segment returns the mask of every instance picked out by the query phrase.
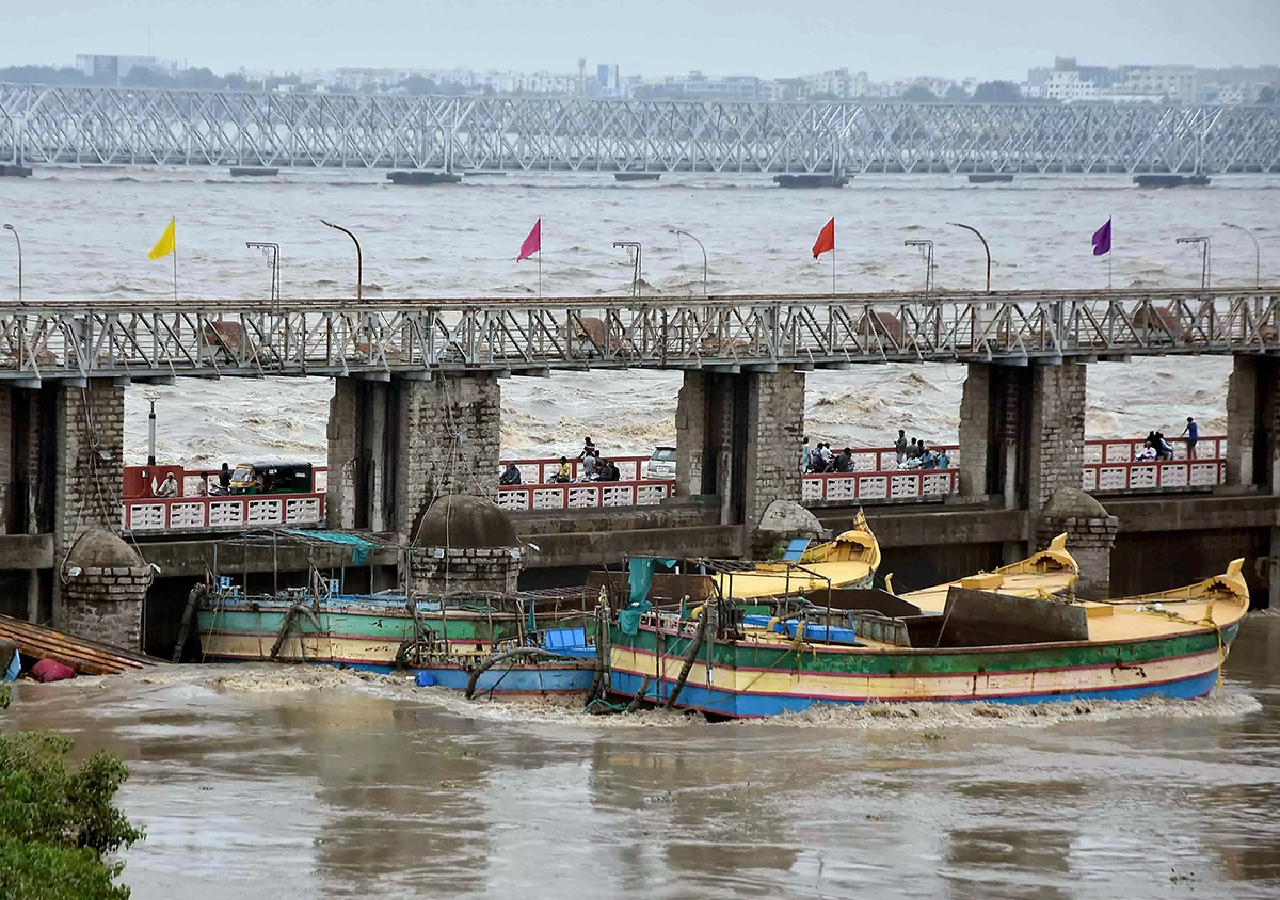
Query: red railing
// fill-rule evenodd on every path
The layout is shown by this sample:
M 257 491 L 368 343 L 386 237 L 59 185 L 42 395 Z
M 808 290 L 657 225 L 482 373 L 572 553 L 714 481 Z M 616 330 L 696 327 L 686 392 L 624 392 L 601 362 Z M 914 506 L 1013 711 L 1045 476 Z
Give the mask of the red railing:
M 559 471 L 560 463 L 558 458 L 551 459 L 532 459 L 514 460 L 517 469 L 521 472 L 522 484 L 528 485 L 553 483 Z M 620 481 L 646 481 L 648 456 L 606 456 L 608 460 L 619 469 Z M 584 474 L 581 462 L 571 457 L 566 460 L 571 467 L 573 481 L 578 481 Z M 498 473 L 503 472 L 508 464 L 508 460 L 501 460 L 498 467 Z
M 802 480 L 802 503 L 826 502 L 830 503 L 905 500 L 933 497 L 941 498 L 958 491 L 958 470 L 954 468 L 941 469 L 900 469 L 813 474 L 805 475 Z
M 124 466 L 124 499 L 155 499 L 151 485 L 153 479 L 158 487 L 169 473 L 173 472 L 178 485 L 178 498 L 207 497 L 211 488 L 219 483 L 220 469 L 190 469 L 180 465 L 166 465 L 158 464 L 154 466 Z M 314 466 L 315 493 L 324 494 L 327 486 L 327 469 L 323 466 Z
M 1084 451 L 1084 465 L 1094 465 L 1108 463 L 1127 463 L 1137 461 L 1137 455 L 1144 448 L 1145 438 L 1131 439 L 1095 439 L 1086 441 Z M 1198 441 L 1195 452 L 1195 460 L 1226 460 L 1227 438 L 1223 436 L 1207 436 Z M 1166 438 L 1173 452 L 1174 461 L 1186 460 L 1190 457 L 1187 441 L 1181 438 L 1173 439 Z
M 1120 463 L 1104 464 L 1086 464 L 1083 469 L 1082 490 L 1091 493 L 1156 490 L 1196 487 L 1211 487 L 1226 482 L 1226 461 L 1210 460 Z
M 655 505 L 674 493 L 674 481 L 620 481 L 616 482 L 593 482 L 500 486 L 498 497 L 498 506 L 511 511 L 557 510 L 646 505 Z
M 278 526 L 292 526 L 307 527 L 322 524 L 325 516 L 324 493 L 236 496 L 127 499 L 123 501 L 124 530 L 134 533 L 200 531 L 241 531 L 247 528 Z

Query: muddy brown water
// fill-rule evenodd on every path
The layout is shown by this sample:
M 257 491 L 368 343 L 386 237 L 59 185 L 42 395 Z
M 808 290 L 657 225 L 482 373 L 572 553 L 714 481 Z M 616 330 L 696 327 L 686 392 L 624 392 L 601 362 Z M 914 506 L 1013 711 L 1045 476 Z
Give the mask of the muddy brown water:
M 148 837 L 126 854 L 126 879 L 136 898 L 467 897 L 646 898 L 810 897 L 1051 898 L 1280 897 L 1280 618 L 1256 613 L 1245 622 L 1218 695 L 1198 703 L 1062 704 L 1037 708 L 903 707 L 822 712 L 766 723 L 710 725 L 660 713 L 597 721 L 569 707 L 479 704 L 399 680 L 300 667 L 185 667 L 47 686 L 19 684 L 14 706 L 0 717 L 3 728 L 52 728 L 76 738 L 78 755 L 102 746 L 125 757 L 133 774 L 121 802 Z

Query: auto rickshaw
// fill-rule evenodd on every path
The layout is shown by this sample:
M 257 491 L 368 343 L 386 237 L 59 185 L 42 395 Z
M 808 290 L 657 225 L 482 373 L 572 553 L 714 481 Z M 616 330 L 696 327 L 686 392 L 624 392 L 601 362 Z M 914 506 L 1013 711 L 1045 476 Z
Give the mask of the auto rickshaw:
M 311 463 L 266 462 L 237 464 L 232 474 L 229 486 L 229 494 L 236 495 L 314 493 L 314 473 Z

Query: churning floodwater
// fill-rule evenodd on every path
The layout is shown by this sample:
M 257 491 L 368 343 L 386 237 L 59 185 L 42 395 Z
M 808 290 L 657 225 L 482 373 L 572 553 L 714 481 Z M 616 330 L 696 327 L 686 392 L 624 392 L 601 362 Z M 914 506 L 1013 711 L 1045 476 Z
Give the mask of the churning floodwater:
M 149 835 L 125 856 L 134 900 L 359 897 L 573 898 L 1062 898 L 1273 898 L 1280 894 L 1280 617 L 1255 613 L 1244 621 L 1217 695 L 1197 702 L 1080 703 L 1025 707 L 915 705 L 817 713 L 761 723 L 717 724 L 657 711 L 597 720 L 574 708 L 476 703 L 392 676 L 369 677 L 305 666 L 193 666 L 43 685 L 20 683 L 3 727 L 56 729 L 75 738 L 79 755 L 103 746 L 127 759 L 133 775 L 121 794 L 123 808 Z
M 641 241 L 645 290 L 675 295 L 702 290 L 702 256 L 696 244 L 671 232 L 686 228 L 705 244 L 710 292 L 829 291 L 830 256 L 814 262 L 809 251 L 822 224 L 837 218 L 837 277 L 841 290 L 910 290 L 924 285 L 924 262 L 903 240 L 934 239 L 937 286 L 980 289 L 986 277 L 980 242 L 948 221 L 974 224 L 991 242 L 995 288 L 1105 288 L 1108 261 L 1091 256 L 1090 234 L 1111 216 L 1114 221 L 1113 283 L 1118 286 L 1195 286 L 1201 275 L 1196 250 L 1174 242 L 1182 236 L 1211 235 L 1214 284 L 1252 284 L 1255 249 L 1245 234 L 1222 227 L 1224 220 L 1253 228 L 1261 242 L 1263 283 L 1280 283 L 1280 177 L 1218 175 L 1209 189 L 1138 190 L 1127 176 L 1022 176 L 1009 185 L 970 185 L 963 176 L 860 176 L 840 191 L 784 191 L 762 177 L 665 175 L 658 184 L 618 184 L 608 175 L 529 174 L 469 179 L 460 185 L 420 188 L 389 186 L 378 171 L 289 172 L 274 179 L 233 179 L 222 169 L 42 168 L 33 179 L 0 179 L 0 219 L 17 223 L 23 239 L 25 295 L 30 298 L 164 298 L 172 293 L 171 261 L 145 257 L 173 214 L 178 218 L 179 289 L 182 295 L 215 298 L 266 297 L 270 281 L 265 260 L 244 241 L 276 241 L 281 245 L 283 293 L 288 299 L 353 295 L 355 256 L 348 237 L 321 224 L 321 217 L 353 229 L 363 243 L 366 293 L 379 298 L 538 296 L 538 265 L 513 260 L 533 221 L 543 218 L 543 290 L 546 295 L 619 295 L 630 289 L 632 265 L 613 240 Z M 126 449 L 131 462 L 146 458 L 146 397 L 158 397 L 160 457 L 189 463 L 252 456 L 323 459 L 330 384 L 327 378 L 134 386 L 128 392 Z M 513 455 L 539 455 L 576 449 L 585 433 L 607 452 L 639 453 L 673 440 L 678 373 L 630 371 L 513 379 L 503 384 L 502 451 Z M 865 446 L 888 443 L 899 427 L 932 442 L 956 439 L 963 366 L 896 365 L 809 374 L 806 425 L 814 439 Z M 1092 366 L 1087 428 L 1091 437 L 1142 435 L 1155 428 L 1177 435 L 1187 414 L 1200 419 L 1202 433 L 1224 433 L 1228 360 L 1171 358 Z M 0 240 L 0 298 L 16 294 L 14 246 Z

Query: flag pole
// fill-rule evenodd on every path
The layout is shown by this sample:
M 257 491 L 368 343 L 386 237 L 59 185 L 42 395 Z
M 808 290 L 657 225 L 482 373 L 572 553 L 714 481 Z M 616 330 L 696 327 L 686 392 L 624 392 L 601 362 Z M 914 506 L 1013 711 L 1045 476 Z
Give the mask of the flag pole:
M 176 226 L 176 217 L 174 220 L 174 249 L 172 254 L 173 258 L 173 275 L 174 293 L 175 305 L 178 301 L 177 261 Z
M 1113 219 L 1110 215 L 1108 220 L 1110 241 L 1108 249 L 1108 290 L 1112 290 L 1112 261 L 1114 246 L 1114 228 Z
M 832 292 L 834 297 L 836 291 L 836 250 L 833 244 L 832 251 Z
M 539 289 L 538 293 L 539 299 L 541 302 L 543 293 L 542 282 L 542 252 L 541 245 L 540 243 L 538 254 L 539 265 L 538 266 L 538 285 Z

